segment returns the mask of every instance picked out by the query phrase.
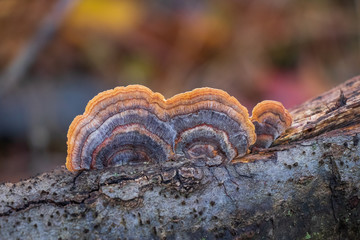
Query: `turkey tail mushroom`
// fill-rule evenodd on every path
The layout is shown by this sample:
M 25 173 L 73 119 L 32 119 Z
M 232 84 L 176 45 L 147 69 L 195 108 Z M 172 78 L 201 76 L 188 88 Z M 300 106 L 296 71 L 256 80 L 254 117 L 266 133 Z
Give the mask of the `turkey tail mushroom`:
M 287 128 L 291 126 L 292 122 L 292 118 L 290 114 L 280 102 L 267 100 L 259 103 L 253 108 L 251 120 L 255 126 L 255 130 L 257 137 L 256 142 L 253 147 L 266 148 L 270 147 L 274 140 L 278 138 Z
M 120 87 L 100 93 L 91 100 L 89 102 L 83 115 L 77 116 L 70 125 L 68 133 L 68 153 L 66 165 L 70 171 L 74 171 L 86 169 L 99 169 L 110 166 L 146 162 L 154 163 L 168 160 L 172 153 L 171 147 L 175 133 L 171 127 L 167 122 L 167 117 L 164 97 L 158 93 L 154 93 L 149 89 L 143 86 L 137 85 L 131 85 L 127 87 Z
M 217 165 L 229 162 L 236 157 L 245 155 L 250 145 L 254 143 L 256 138 L 254 126 L 249 119 L 248 110 L 243 106 L 233 97 L 224 91 L 210 88 L 199 88 L 185 93 L 179 94 L 167 100 L 168 108 L 168 112 L 170 116 L 170 123 L 177 133 L 175 140 L 174 151 L 177 156 L 182 156 L 188 159 L 204 160 L 207 165 Z

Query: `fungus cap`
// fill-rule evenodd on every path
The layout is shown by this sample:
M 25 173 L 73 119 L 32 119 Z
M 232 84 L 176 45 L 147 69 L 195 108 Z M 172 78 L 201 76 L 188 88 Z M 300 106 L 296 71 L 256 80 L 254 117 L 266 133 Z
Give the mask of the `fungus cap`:
M 257 104 L 252 111 L 252 115 L 251 120 L 255 126 L 255 130 L 257 137 L 256 143 L 253 145 L 256 147 L 266 148 L 270 146 L 274 140 L 278 138 L 285 130 L 291 126 L 292 122 L 292 118 L 290 114 L 280 102 L 268 100 L 266 100 Z

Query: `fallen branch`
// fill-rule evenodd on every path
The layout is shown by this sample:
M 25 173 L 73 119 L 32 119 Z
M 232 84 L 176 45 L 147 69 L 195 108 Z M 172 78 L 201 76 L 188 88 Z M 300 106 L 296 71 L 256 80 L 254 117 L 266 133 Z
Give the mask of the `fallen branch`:
M 95 171 L 85 171 L 75 174 L 68 171 L 63 167 L 15 184 L 5 183 L 0 186 L 0 239 L 157 239 L 341 239 L 360 239 L 360 144 L 360 77 L 350 80 L 325 94 L 307 102 L 291 111 L 294 119 L 294 125 L 270 149 L 262 149 L 235 160 L 229 165 L 217 167 L 198 166 L 190 162 L 168 162 L 162 165 L 134 166 L 125 166 Z

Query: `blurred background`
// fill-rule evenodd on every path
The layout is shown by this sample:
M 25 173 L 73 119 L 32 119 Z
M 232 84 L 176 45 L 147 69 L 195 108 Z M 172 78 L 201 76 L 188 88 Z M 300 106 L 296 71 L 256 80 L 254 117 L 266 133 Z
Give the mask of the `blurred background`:
M 226 90 L 250 110 L 260 100 L 269 99 L 281 101 L 286 107 L 291 108 L 358 74 L 360 61 L 360 7 L 358 1 L 323 0 L 315 1 L 293 0 L 230 0 L 226 1 L 154 0 L 150 1 L 124 0 L 38 0 L 34 1 L 0 0 L 0 182 L 9 181 L 13 182 L 54 168 L 65 163 L 66 153 L 66 136 L 69 124 L 76 115 L 82 114 L 88 101 L 100 91 L 128 84 L 143 84 L 167 97 L 198 87 L 207 86 Z

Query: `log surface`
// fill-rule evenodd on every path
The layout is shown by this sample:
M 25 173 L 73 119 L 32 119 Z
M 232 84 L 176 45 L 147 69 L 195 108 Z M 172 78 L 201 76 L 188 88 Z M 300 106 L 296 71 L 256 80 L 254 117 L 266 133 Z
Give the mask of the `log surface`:
M 360 239 L 360 93 L 360 76 L 350 80 L 326 93 L 291 110 L 294 122 L 291 128 L 268 149 L 255 149 L 243 158 L 235 159 L 230 165 L 209 167 L 189 162 L 168 162 L 160 165 L 124 166 L 101 170 L 72 173 L 62 167 L 18 183 L 5 183 L 0 186 L 0 239 Z

